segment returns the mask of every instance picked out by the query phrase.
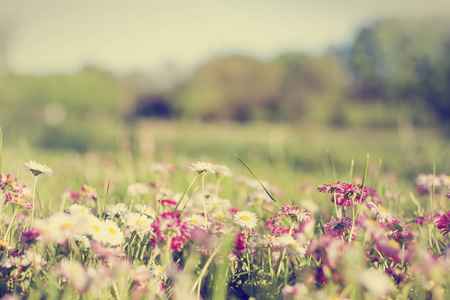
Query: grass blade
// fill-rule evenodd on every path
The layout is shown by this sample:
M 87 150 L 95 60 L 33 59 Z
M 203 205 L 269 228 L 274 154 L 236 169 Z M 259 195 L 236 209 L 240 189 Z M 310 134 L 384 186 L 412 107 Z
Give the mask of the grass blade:
M 265 187 L 262 183 L 255 175 L 250 169 L 242 160 L 237 154 L 235 154 L 236 156 L 239 160 L 247 169 L 252 175 L 260 184 L 264 190 L 274 203 L 278 202 L 276 200 Z
M 0 125 L 0 174 L 2 171 L 2 130 Z

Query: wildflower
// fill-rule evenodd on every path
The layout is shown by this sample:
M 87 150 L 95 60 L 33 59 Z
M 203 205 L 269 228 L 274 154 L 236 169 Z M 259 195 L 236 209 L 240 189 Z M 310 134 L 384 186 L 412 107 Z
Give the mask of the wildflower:
M 393 221 L 394 219 L 387 211 L 385 208 L 380 205 L 376 205 L 375 203 L 368 201 L 367 203 L 366 201 L 366 206 L 374 213 L 375 213 L 377 220 L 381 222 L 382 223 L 388 223 Z
M 136 204 L 134 208 L 135 211 L 139 213 L 147 216 L 153 219 L 155 219 L 156 215 L 156 210 L 151 207 L 149 207 L 143 204 Z
M 352 225 L 352 221 L 353 220 L 348 217 L 345 217 L 341 218 L 335 218 L 330 220 L 325 226 L 325 231 L 333 236 L 338 237 L 344 237 L 350 232 Z M 354 229 L 354 234 L 355 232 L 355 227 Z
M 113 218 L 116 216 L 122 219 L 126 218 L 125 217 L 128 213 L 128 207 L 123 203 L 119 203 L 115 205 L 113 205 L 108 207 L 106 214 L 107 214 L 108 218 L 112 219 Z
M 339 181 L 337 182 L 333 182 L 330 184 L 326 184 L 318 186 L 318 191 L 324 193 L 332 193 L 336 192 L 340 193 L 344 190 L 343 189 Z
M 295 239 L 290 235 L 288 233 L 277 238 L 276 243 L 277 245 L 281 247 L 281 249 L 285 249 L 287 254 L 293 255 L 299 257 L 304 257 L 306 252 L 306 248 L 304 247 L 304 243 Z
M 410 231 L 406 224 L 400 218 L 400 217 L 395 218 L 397 219 L 392 219 L 394 220 L 386 225 L 388 225 L 388 229 L 390 236 L 394 238 L 395 240 L 400 242 L 403 239 L 409 236 L 410 236 Z
M 40 235 L 38 239 L 47 242 L 55 242 L 59 244 L 63 244 L 68 238 L 72 237 L 74 233 L 81 234 L 85 233 L 87 229 L 85 226 L 85 218 L 82 218 L 76 215 L 71 215 L 64 213 L 58 213 L 53 215 L 46 219 L 39 219 L 35 221 L 34 228 L 39 231 Z
M 60 263 L 56 269 L 56 273 L 72 283 L 72 285 L 77 292 L 86 292 L 89 282 L 89 277 L 86 271 L 83 267 L 80 262 L 67 259 L 68 258 L 63 258 Z
M 85 251 L 87 251 L 89 250 L 91 246 L 91 242 L 90 241 L 87 237 L 88 236 L 82 235 L 74 234 L 73 238 L 78 244 L 79 248 L 80 248 Z
M 256 227 L 258 219 L 255 213 L 248 211 L 240 211 L 235 214 L 233 219 L 234 223 L 238 224 L 238 225 L 251 230 L 252 229 Z
M 192 164 L 189 170 L 193 172 L 198 172 L 198 174 L 203 176 L 207 174 L 207 173 L 211 173 L 213 174 L 215 173 L 214 169 L 214 165 L 208 162 L 197 161 L 197 162 L 192 163 Z
M 441 232 L 444 236 L 450 232 L 450 211 L 447 212 L 441 215 L 437 215 L 435 221 L 437 228 L 441 230 Z
M 34 251 L 26 251 L 24 255 L 23 256 L 23 261 L 30 265 L 34 268 L 39 270 L 40 269 L 45 267 L 46 266 L 46 262 L 44 258 L 41 255 Z
M 151 263 L 150 270 L 153 275 L 154 276 L 161 279 L 162 280 L 167 280 L 167 274 L 165 269 L 163 266 L 156 264 L 154 261 Z
M 391 288 L 392 283 L 389 277 L 384 273 L 378 270 L 370 269 L 366 269 L 358 274 L 358 279 L 364 288 L 374 296 L 378 298 L 386 296 L 390 293 L 392 286 Z
M 221 178 L 226 177 L 232 177 L 232 172 L 227 166 L 223 165 L 214 165 L 213 168 L 214 171 L 217 176 Z
M 165 243 L 171 238 L 171 248 L 175 251 L 181 252 L 186 242 L 189 237 L 189 229 L 185 222 L 181 221 L 178 217 L 171 212 L 166 212 L 159 216 L 152 224 L 152 229 L 156 236 L 156 240 L 160 242 Z
M 308 220 L 311 219 L 311 213 L 308 211 L 303 209 L 299 209 L 299 208 L 292 205 L 283 205 L 283 207 L 281 207 L 280 214 L 282 214 L 288 217 L 290 217 L 294 221 L 303 222 Z
M 177 172 L 177 168 L 169 163 L 165 162 L 152 162 L 149 167 L 149 171 L 152 172 L 157 173 L 166 174 L 170 172 L 172 173 L 176 173 Z
M 34 161 L 30 160 L 29 162 L 25 163 L 25 166 L 26 170 L 32 172 L 34 176 L 39 176 L 37 175 L 43 174 L 49 176 L 51 176 L 53 172 L 51 168 L 45 165 L 43 165 Z
M 75 204 L 71 204 L 73 205 L 69 206 L 68 210 L 71 215 L 85 215 L 90 214 L 90 211 L 91 209 L 83 205 Z
M 110 244 L 112 246 L 116 246 L 122 244 L 124 241 L 124 236 L 123 234 L 116 223 L 111 220 L 105 220 L 104 223 L 104 227 L 107 229 L 104 231 L 103 238 L 103 242 Z
M 97 199 L 98 198 L 96 189 L 92 187 L 85 184 L 86 185 L 81 186 L 81 190 L 82 190 L 85 196 L 85 197 L 92 198 L 95 202 Z
M 142 238 L 151 231 L 151 225 L 153 221 L 146 216 L 147 215 L 142 215 L 138 213 L 129 213 L 126 218 L 126 223 L 128 227 L 131 231 L 136 231 L 137 234 Z
M 190 216 L 185 219 L 186 223 L 189 227 L 202 227 L 206 226 L 206 219 L 202 216 L 198 214 L 193 214 L 195 215 Z
M 146 185 L 142 183 L 134 183 L 136 184 L 132 184 L 127 187 L 127 193 L 131 196 L 138 196 L 147 194 L 150 192 L 150 188 Z

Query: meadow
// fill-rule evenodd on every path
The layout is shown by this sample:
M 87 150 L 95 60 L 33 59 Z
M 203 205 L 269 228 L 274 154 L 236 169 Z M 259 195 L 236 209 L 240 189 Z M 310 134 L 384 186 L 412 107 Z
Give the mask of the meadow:
M 3 140 L 0 185 L 1 213 L 0 294 L 8 299 L 133 299 L 448 299 L 450 295 L 448 271 L 450 267 L 447 250 L 450 215 L 448 204 L 450 180 L 448 175 L 450 143 L 445 135 L 433 128 L 414 128 L 409 123 L 395 128 L 328 127 L 324 125 L 253 123 L 244 124 L 149 121 L 136 123 L 132 128 L 123 126 L 117 130 L 116 151 L 86 151 L 37 149 L 23 139 Z

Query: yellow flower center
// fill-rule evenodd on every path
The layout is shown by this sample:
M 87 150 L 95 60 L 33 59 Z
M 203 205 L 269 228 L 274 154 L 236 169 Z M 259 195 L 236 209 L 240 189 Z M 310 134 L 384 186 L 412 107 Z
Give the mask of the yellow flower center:
M 92 229 L 93 227 L 94 231 L 99 232 L 100 230 L 98 226 L 94 225 L 92 225 Z
M 392 247 L 396 249 L 400 249 L 400 245 L 397 241 L 393 240 L 390 240 L 389 243 Z
M 292 243 L 289 243 L 287 244 L 288 248 L 289 248 L 293 250 L 297 250 L 298 246 L 296 244 Z
M 72 224 L 68 222 L 68 223 L 63 224 L 61 227 L 62 229 L 66 229 L 72 227 Z
M 225 215 L 223 214 L 219 214 L 218 217 L 219 220 L 225 219 Z
M 83 209 L 81 209 L 80 212 L 81 214 L 85 214 L 87 212 Z
M 137 226 L 140 228 L 142 226 L 143 222 L 142 220 L 137 220 L 136 225 Z M 111 231 L 111 228 L 110 229 Z
M 191 223 L 198 223 L 199 222 L 198 219 L 191 219 Z
M 115 229 L 110 227 L 109 230 L 109 232 L 113 235 L 117 234 L 116 233 L 116 230 Z
M 241 219 L 246 222 L 250 221 L 250 217 L 246 215 L 242 216 L 241 215 Z

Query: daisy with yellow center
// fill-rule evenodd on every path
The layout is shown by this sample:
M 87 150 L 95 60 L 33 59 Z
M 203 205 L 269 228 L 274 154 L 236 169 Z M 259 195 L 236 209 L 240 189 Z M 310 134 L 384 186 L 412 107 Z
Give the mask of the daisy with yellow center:
M 256 227 L 258 220 L 258 218 L 256 214 L 252 212 L 248 211 L 240 211 L 235 214 L 233 219 L 234 223 L 238 224 L 238 225 L 248 229 L 252 229 Z
M 111 220 L 107 220 L 103 222 L 106 229 L 103 236 L 103 242 L 111 245 L 112 246 L 116 246 L 122 244 L 124 241 L 124 236 L 117 224 L 113 221 Z

